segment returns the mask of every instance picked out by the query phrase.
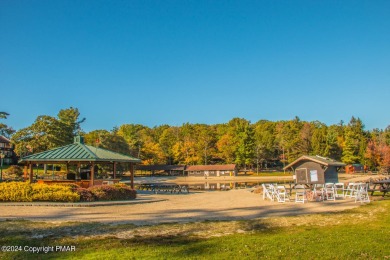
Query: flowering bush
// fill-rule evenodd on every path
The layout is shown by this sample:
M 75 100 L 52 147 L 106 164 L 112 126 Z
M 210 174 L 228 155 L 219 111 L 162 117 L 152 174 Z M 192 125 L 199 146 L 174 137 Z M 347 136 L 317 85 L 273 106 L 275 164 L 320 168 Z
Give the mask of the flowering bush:
M 26 202 L 35 201 L 51 201 L 74 202 L 80 200 L 80 196 L 76 193 L 72 191 L 70 187 L 68 187 L 61 185 L 32 184 L 26 182 L 11 182 L 7 183 L 0 183 L 0 201 Z
M 32 201 L 52 201 L 61 202 L 59 201 L 66 202 L 75 202 L 80 200 L 80 196 L 75 192 L 73 192 L 70 186 L 58 185 L 35 184 L 32 184 L 32 191 L 31 195 Z
M 136 197 L 136 191 L 127 186 L 123 184 L 114 184 L 116 185 L 98 186 L 90 187 L 89 189 L 94 195 L 96 200 L 104 200 L 108 201 L 117 200 L 126 200 L 135 199 Z
M 78 187 L 75 191 L 80 197 L 80 201 L 86 202 L 90 202 L 95 201 L 95 195 L 88 189 Z
M 32 201 L 31 195 L 32 187 L 30 183 L 24 182 L 8 182 L 6 183 L 0 183 L 0 201 L 4 201 L 23 202 L 27 202 Z
M 87 189 L 79 187 L 75 184 L 52 184 L 52 185 L 23 182 L 10 182 L 6 183 L 0 183 L 0 201 L 21 202 L 41 201 L 72 202 L 82 201 L 89 202 L 99 200 L 109 201 L 118 200 L 128 200 L 136 198 L 136 191 L 123 184 L 119 184 L 102 186 L 95 186 Z
M 68 187 L 73 191 L 75 191 L 80 188 L 80 186 L 74 183 L 61 183 L 56 185 L 60 185 L 63 186 Z

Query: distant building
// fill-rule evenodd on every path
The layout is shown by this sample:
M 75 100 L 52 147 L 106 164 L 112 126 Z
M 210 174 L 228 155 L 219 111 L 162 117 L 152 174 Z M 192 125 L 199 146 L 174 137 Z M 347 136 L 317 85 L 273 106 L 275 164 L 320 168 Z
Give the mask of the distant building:
M 3 136 L 0 136 L 0 153 L 4 155 L 3 162 L 3 164 L 8 165 L 14 164 L 17 162 L 17 158 L 10 140 L 7 138 Z
M 150 172 L 152 176 L 153 175 L 162 175 L 160 174 L 169 175 L 184 175 L 185 167 L 187 166 L 183 165 L 136 165 L 135 167 L 136 171 L 146 172 Z
M 350 174 L 355 173 L 363 173 L 364 171 L 364 166 L 361 164 L 354 164 L 350 165 L 346 165 L 345 168 L 345 172 Z
M 236 164 L 229 164 L 225 165 L 136 165 L 136 171 L 141 174 L 148 173 L 152 175 L 178 175 L 185 176 L 183 175 L 204 177 L 211 176 L 217 176 L 215 177 L 224 176 L 237 176 L 238 170 Z
M 334 160 L 329 158 L 318 156 L 302 156 L 296 160 L 283 168 L 286 170 L 290 169 L 294 172 L 295 178 L 295 182 L 299 184 L 315 184 L 334 183 L 338 183 L 338 170 L 346 165 L 345 164 Z
M 185 171 L 187 172 L 188 176 L 207 176 L 205 177 L 212 176 L 217 176 L 215 177 L 224 176 L 237 176 L 238 170 L 236 164 L 228 164 L 226 165 L 191 165 L 186 167 Z

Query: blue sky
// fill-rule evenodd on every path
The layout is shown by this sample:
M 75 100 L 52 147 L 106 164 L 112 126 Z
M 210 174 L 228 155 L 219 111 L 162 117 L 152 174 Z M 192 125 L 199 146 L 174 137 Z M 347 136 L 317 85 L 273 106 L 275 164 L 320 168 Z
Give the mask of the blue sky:
M 186 122 L 211 124 L 227 122 L 234 117 L 241 117 L 254 122 L 263 119 L 275 121 L 292 119 L 297 116 L 306 121 L 318 120 L 329 125 L 343 120 L 347 123 L 352 116 L 361 117 L 367 129 L 384 128 L 390 124 L 390 1 L 184 1 L 96 1 L 36 1 L 0 0 L 0 110 L 12 114 L 3 122 L 17 129 L 30 126 L 39 115 L 56 115 L 62 108 L 77 107 L 86 119 L 83 130 L 108 129 L 128 123 L 144 124 L 151 127 L 162 124 L 179 125 Z

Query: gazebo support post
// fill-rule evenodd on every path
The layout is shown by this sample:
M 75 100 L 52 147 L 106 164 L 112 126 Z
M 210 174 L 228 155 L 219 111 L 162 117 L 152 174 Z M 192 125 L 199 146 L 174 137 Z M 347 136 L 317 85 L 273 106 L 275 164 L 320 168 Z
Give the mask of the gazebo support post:
M 116 162 L 113 162 L 113 179 L 116 179 Z
M 131 184 L 131 188 L 134 189 L 134 164 L 132 163 L 130 163 L 130 176 Z
M 34 163 L 30 162 L 29 167 L 29 180 L 31 184 L 33 181 L 33 164 Z
M 65 169 L 66 173 L 66 180 L 68 178 L 69 170 L 69 164 L 70 163 L 66 162 L 66 171 Z
M 24 166 L 23 175 L 24 181 L 27 181 L 28 170 L 27 165 Z
M 79 161 L 77 164 L 77 168 L 76 179 L 78 179 L 78 177 L 81 181 L 81 164 Z
M 90 183 L 90 187 L 94 186 L 94 164 L 92 161 L 91 170 Z

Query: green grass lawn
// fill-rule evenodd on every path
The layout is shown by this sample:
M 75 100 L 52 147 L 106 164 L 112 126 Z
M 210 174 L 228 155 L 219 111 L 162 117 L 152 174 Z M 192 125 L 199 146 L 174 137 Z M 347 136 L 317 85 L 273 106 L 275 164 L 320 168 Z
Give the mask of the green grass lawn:
M 382 200 L 373 202 L 356 209 L 336 213 L 272 218 L 244 221 L 209 221 L 196 223 L 174 224 L 164 224 L 153 226 L 136 226 L 129 224 L 106 224 L 69 222 L 56 224 L 52 223 L 8 220 L 0 222 L 0 245 L 5 246 L 55 246 L 75 246 L 76 252 L 53 252 L 36 254 L 25 252 L 1 253 L 0 259 L 264 259 L 390 259 L 390 200 Z

